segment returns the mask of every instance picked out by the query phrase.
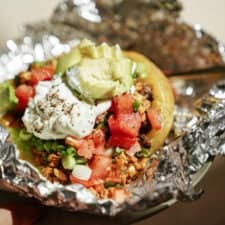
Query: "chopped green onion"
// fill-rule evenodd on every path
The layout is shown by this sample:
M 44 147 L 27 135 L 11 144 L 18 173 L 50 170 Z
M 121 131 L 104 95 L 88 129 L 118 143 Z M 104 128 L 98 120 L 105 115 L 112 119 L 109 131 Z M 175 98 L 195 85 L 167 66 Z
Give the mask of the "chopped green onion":
M 63 157 L 62 160 L 62 164 L 65 169 L 72 170 L 76 164 L 76 160 L 74 159 L 73 155 L 67 155 Z
M 55 152 L 56 150 L 57 152 L 58 143 L 55 141 L 52 142 L 51 151 Z
M 32 138 L 32 134 L 28 133 L 25 129 L 21 129 L 19 133 L 19 138 L 23 141 L 27 141 L 31 139 Z
M 72 155 L 73 157 L 77 156 L 76 149 L 72 147 L 67 147 L 65 148 L 61 151 L 61 152 L 63 156 Z
M 136 71 L 137 67 L 137 63 L 136 62 L 132 62 L 131 75 L 133 79 L 137 78 L 137 72 Z
M 111 181 L 107 181 L 104 183 L 104 187 L 107 188 L 116 187 L 120 188 L 122 186 L 120 185 L 122 184 Z
M 65 150 L 66 148 L 66 146 L 62 145 L 58 144 L 60 145 L 57 145 L 56 149 L 58 149 L 56 150 L 61 152 Z
M 42 146 L 45 151 L 50 152 L 52 148 L 52 143 L 48 141 L 48 142 L 43 143 L 43 145 Z
M 151 153 L 150 149 L 147 149 L 143 148 L 143 149 L 135 154 L 137 156 L 135 157 L 142 158 L 144 158 L 142 157 L 146 158 L 150 157 Z
M 139 106 L 140 108 L 140 103 L 138 101 L 134 101 L 133 104 L 133 110 L 134 112 L 138 112 Z
M 74 159 L 76 160 L 76 164 L 81 165 L 82 165 L 87 163 L 87 159 L 83 158 L 77 158 L 79 159 Z
M 108 181 L 104 183 L 104 187 L 107 188 L 114 187 L 118 184 L 117 183 L 110 181 Z
M 72 155 L 75 156 L 76 152 L 75 148 L 71 147 L 68 147 L 67 149 L 67 153 L 68 155 Z
M 32 140 L 31 147 L 35 148 L 36 150 L 43 151 L 44 150 L 48 152 L 51 150 L 49 149 L 48 151 L 44 149 L 43 144 L 43 142 L 41 140 L 34 137 L 32 137 Z
M 123 153 L 124 151 L 124 149 L 117 147 L 116 148 L 113 153 L 112 156 L 115 157 Z

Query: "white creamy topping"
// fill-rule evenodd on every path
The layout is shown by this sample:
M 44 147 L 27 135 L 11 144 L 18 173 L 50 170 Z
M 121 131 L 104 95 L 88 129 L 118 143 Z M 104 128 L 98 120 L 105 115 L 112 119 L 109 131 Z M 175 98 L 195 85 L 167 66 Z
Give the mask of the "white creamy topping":
M 111 105 L 111 101 L 105 101 L 100 103 L 95 106 L 79 100 L 61 80 L 62 79 L 58 78 L 51 81 L 43 81 L 38 84 L 35 89 L 36 93 L 35 97 L 30 101 L 28 106 L 22 119 L 28 132 L 32 133 L 41 139 L 49 140 L 52 139 L 62 139 L 69 135 L 75 136 L 79 138 L 82 138 L 88 135 L 92 132 L 95 122 L 97 116 L 103 113 L 109 109 Z

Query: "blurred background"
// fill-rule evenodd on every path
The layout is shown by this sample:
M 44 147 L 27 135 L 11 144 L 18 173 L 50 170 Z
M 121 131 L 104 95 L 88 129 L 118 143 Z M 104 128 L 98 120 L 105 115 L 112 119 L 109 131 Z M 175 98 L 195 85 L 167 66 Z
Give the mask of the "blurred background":
M 171 225 L 175 225 L 179 224 L 186 225 L 194 225 L 198 224 L 211 225 L 225 225 L 225 158 L 217 158 L 210 170 L 200 185 L 205 191 L 205 193 L 200 200 L 189 204 L 177 204 L 169 209 L 151 218 L 135 224 L 138 225 L 145 225 L 149 224 L 160 225 L 164 224 Z M 0 0 L 0 47 L 4 46 L 6 40 L 14 38 L 18 35 L 23 24 L 43 20 L 49 17 L 52 11 L 59 1 L 59 0 L 12 0 Z M 191 24 L 201 24 L 204 28 L 206 30 L 217 38 L 225 43 L 225 0 L 182 0 L 184 6 L 183 15 L 183 19 Z
M 60 0 L 8 0 L 0 0 L 0 27 L 1 31 L 0 38 L 0 45 L 2 46 L 5 42 L 5 40 L 15 37 L 18 34 L 21 27 L 24 24 L 37 21 L 48 18 L 54 8 L 60 1 Z M 224 24 L 225 18 L 225 0 L 181 0 L 184 6 L 183 15 L 184 20 L 192 24 L 200 24 L 209 32 L 214 35 L 219 39 L 225 41 L 225 28 Z

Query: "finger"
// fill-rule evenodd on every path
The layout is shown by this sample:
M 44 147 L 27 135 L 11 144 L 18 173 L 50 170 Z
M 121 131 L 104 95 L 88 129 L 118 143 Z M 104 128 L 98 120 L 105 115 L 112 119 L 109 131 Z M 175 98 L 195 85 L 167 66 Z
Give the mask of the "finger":
M 5 225 L 31 225 L 40 218 L 41 214 L 41 209 L 40 207 L 36 205 L 32 205 L 23 203 L 24 204 L 15 203 L 11 203 L 1 207 L 0 205 L 0 225 L 4 224 Z
M 3 224 L 6 225 L 13 225 L 13 219 L 11 211 L 7 209 L 1 209 L 0 207 L 0 224 L 3 225 Z

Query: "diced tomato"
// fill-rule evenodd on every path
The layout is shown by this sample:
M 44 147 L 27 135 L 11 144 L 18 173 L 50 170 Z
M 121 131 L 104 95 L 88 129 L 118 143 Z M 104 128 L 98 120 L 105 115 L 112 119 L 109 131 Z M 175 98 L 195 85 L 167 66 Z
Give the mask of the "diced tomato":
M 33 98 L 35 94 L 34 88 L 28 85 L 23 84 L 19 86 L 18 86 L 15 91 L 15 94 L 18 99 L 18 109 L 23 110 L 27 107 L 29 100 L 32 96 Z
M 94 183 L 93 179 L 90 178 L 90 179 L 86 181 L 87 180 L 82 180 L 75 177 L 74 177 L 71 173 L 70 178 L 71 183 L 76 184 L 76 183 L 84 185 L 86 187 L 90 187 L 94 185 Z
M 111 116 L 108 121 L 108 122 L 110 129 L 112 135 L 119 136 L 119 135 L 131 137 L 135 137 L 138 135 L 140 127 L 141 127 L 141 118 L 139 114 L 137 113 L 131 113 L 129 114 L 121 114 L 116 117 L 115 116 Z
M 94 144 L 94 148 L 95 147 L 93 151 L 94 154 L 101 155 L 104 153 L 105 149 L 105 135 L 103 130 L 99 129 L 98 129 L 93 132 L 93 134 L 89 137 L 93 140 Z
M 117 96 L 113 98 L 112 105 L 112 109 L 115 114 L 115 115 L 124 114 L 128 114 L 133 112 L 133 99 L 131 94 L 125 94 L 123 95 Z
M 105 150 L 104 146 L 100 145 L 100 146 L 94 148 L 93 150 L 93 154 L 98 155 L 104 155 L 105 151 Z
M 161 125 L 160 116 L 158 112 L 153 108 L 151 108 L 147 113 L 148 119 L 151 125 L 154 130 L 159 130 L 161 129 Z
M 110 157 L 99 155 L 95 155 L 92 160 L 90 164 L 90 166 L 92 170 L 92 177 L 95 178 L 105 178 L 107 175 L 109 170 L 107 169 L 111 167 L 112 163 L 112 159 Z
M 30 85 L 34 86 L 38 84 L 38 82 L 42 81 L 51 80 L 53 77 L 55 70 L 53 66 L 44 66 L 46 67 L 38 68 L 33 68 L 31 71 L 31 75 L 29 83 Z
M 125 200 L 129 197 L 129 193 L 124 189 L 122 189 L 116 188 L 118 189 L 114 189 L 111 193 L 111 196 L 110 197 L 119 203 L 121 203 L 125 202 Z
M 119 136 L 114 135 L 110 137 L 108 144 L 111 146 L 116 147 L 120 147 L 128 150 L 129 149 L 134 145 L 137 140 L 137 137 L 128 137 L 119 135 Z
M 78 149 L 77 147 L 77 151 L 78 155 L 83 157 L 87 159 L 91 159 L 93 155 L 93 153 L 95 148 L 94 143 L 92 140 L 84 140 L 86 139 L 82 140 L 81 144 L 80 145 Z
M 97 129 L 90 135 L 84 139 L 77 139 L 76 137 L 68 136 L 65 141 L 65 143 L 77 149 L 78 156 L 79 155 L 84 157 L 87 159 L 91 159 L 93 155 L 94 154 L 101 155 L 104 153 L 105 147 L 104 149 L 105 143 L 105 135 L 102 129 Z

